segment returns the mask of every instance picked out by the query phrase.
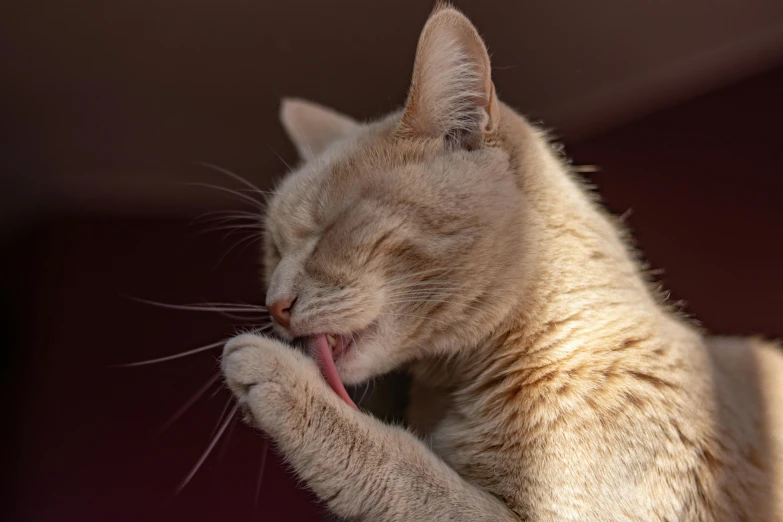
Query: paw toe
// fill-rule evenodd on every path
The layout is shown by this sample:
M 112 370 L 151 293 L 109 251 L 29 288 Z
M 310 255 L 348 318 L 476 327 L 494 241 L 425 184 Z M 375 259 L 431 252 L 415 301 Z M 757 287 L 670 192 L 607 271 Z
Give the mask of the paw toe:
M 224 359 L 234 352 L 247 347 L 257 346 L 262 338 L 253 334 L 241 334 L 229 340 L 224 347 L 223 354 Z

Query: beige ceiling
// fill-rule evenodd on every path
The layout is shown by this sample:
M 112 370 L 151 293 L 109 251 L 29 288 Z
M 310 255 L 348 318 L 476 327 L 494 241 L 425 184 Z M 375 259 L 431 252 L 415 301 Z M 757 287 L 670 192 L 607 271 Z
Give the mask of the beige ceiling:
M 0 188 L 1 221 L 47 209 L 117 212 L 176 212 L 214 205 L 217 192 L 181 184 L 185 181 L 227 181 L 187 163 L 192 160 L 209 161 L 237 171 L 263 186 L 282 173 L 294 157 L 277 122 L 278 99 L 286 94 L 311 98 L 362 118 L 372 118 L 400 104 L 405 96 L 417 35 L 433 3 L 419 0 L 378 1 L 354 0 L 269 2 L 260 0 L 85 0 L 69 1 L 22 1 L 0 8 L 0 39 L 5 167 Z M 572 141 L 667 105 L 783 62 L 783 0 L 648 0 L 536 1 L 456 1 L 473 20 L 485 38 L 492 55 L 496 85 L 501 98 L 552 127 Z

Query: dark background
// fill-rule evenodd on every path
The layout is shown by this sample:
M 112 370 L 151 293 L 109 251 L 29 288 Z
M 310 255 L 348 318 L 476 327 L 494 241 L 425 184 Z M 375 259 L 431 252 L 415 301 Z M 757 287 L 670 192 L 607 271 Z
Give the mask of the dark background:
M 0 7 L 1 99 L 0 259 L 2 382 L 8 421 L 2 451 L 4 521 L 96 520 L 318 520 L 322 512 L 271 455 L 255 501 L 263 438 L 237 422 L 184 491 L 173 493 L 204 450 L 229 395 L 216 385 L 162 434 L 156 434 L 176 410 L 216 372 L 219 350 L 159 365 L 121 369 L 110 365 L 170 354 L 224 339 L 244 323 L 214 314 L 159 309 L 130 300 L 127 295 L 174 303 L 217 301 L 261 303 L 256 244 L 227 251 L 241 236 L 205 231 L 209 225 L 192 219 L 215 208 L 238 208 L 242 205 L 214 190 L 183 185 L 186 180 L 238 187 L 231 180 L 189 164 L 191 160 L 212 161 L 267 187 L 296 159 L 276 120 L 281 95 L 305 96 L 364 119 L 377 116 L 403 102 L 418 33 L 431 6 L 426 2 L 337 2 L 164 1 L 32 2 Z M 783 4 L 774 0 L 730 2 L 547 2 L 459 2 L 489 42 L 500 98 L 554 127 L 577 164 L 599 165 L 600 171 L 589 175 L 614 213 L 626 213 L 638 242 L 674 299 L 686 299 L 686 309 L 716 333 L 783 335 L 783 279 L 779 270 L 783 247 L 783 149 L 780 144 L 783 82 Z

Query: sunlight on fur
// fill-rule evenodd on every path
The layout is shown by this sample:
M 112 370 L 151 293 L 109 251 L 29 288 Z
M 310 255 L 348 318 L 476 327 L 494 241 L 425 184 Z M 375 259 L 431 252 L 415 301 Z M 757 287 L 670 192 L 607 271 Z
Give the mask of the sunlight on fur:
M 424 26 L 418 45 L 409 95 L 404 108 L 377 121 L 362 123 L 305 100 L 284 100 L 280 118 L 302 159 L 269 196 L 263 227 L 266 302 L 277 337 L 245 332 L 226 343 L 221 368 L 247 419 L 268 434 L 296 472 L 334 514 L 345 519 L 369 521 L 561 521 L 565 520 L 690 521 L 783 521 L 783 357 L 775 346 L 758 339 L 709 337 L 681 316 L 650 283 L 618 222 L 601 208 L 540 130 L 496 98 L 487 50 L 473 25 L 457 10 L 440 3 Z M 389 425 L 355 408 L 343 385 L 359 385 L 395 369 L 405 369 L 413 378 L 405 426 Z

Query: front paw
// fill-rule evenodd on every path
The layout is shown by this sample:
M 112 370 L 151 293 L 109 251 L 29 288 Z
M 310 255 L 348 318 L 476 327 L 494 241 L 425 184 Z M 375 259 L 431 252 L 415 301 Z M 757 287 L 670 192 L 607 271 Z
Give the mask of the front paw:
M 252 334 L 242 334 L 230 340 L 225 346 L 222 361 L 222 368 L 227 384 L 237 398 L 239 404 L 246 414 L 250 414 L 256 425 L 265 431 L 272 433 L 276 432 L 301 408 L 298 403 L 305 399 L 304 392 L 309 388 L 308 384 L 318 375 L 313 361 L 297 351 L 276 340 Z

